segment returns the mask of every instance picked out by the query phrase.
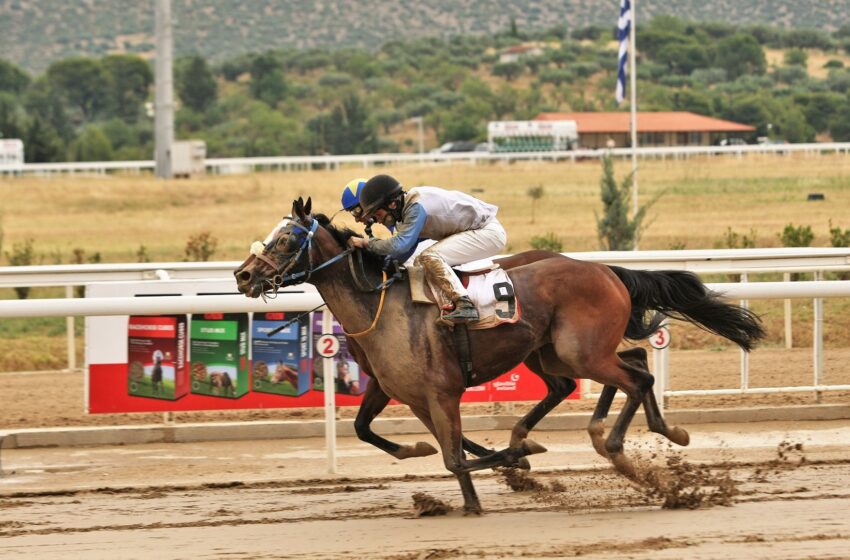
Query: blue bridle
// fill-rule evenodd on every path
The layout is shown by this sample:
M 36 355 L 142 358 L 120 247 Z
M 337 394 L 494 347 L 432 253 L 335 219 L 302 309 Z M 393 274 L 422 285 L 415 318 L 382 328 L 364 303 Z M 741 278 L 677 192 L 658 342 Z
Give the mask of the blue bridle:
M 275 271 L 282 275 L 280 285 L 284 285 L 288 282 L 298 283 L 309 281 L 313 273 L 329 266 L 344 258 L 354 250 L 349 248 L 314 268 L 313 265 L 311 248 L 314 235 L 318 229 L 319 225 L 318 220 L 313 220 L 309 229 L 296 222 L 292 222 L 293 232 L 297 228 L 305 233 L 295 254 L 283 265 L 277 265 L 270 259 L 262 259 L 266 262 L 274 265 Z M 308 270 L 286 275 L 286 271 L 297 263 L 306 248 L 308 259 Z M 304 277 L 301 281 L 297 279 Z

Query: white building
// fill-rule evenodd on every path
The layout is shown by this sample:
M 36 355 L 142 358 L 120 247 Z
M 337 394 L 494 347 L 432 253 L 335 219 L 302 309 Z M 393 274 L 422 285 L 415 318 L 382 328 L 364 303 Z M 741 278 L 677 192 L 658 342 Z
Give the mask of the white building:
M 22 169 L 24 162 L 24 145 L 22 140 L 18 139 L 4 139 L 0 138 L 0 170 L 13 170 Z

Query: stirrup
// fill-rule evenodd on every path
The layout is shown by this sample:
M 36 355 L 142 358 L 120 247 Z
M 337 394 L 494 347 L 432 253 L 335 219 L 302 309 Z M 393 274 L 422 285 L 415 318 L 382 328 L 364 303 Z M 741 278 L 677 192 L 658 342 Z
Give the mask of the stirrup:
M 479 320 L 479 313 L 472 301 L 467 297 L 462 297 L 452 306 L 443 306 L 440 320 L 455 323 L 467 323 L 474 322 Z

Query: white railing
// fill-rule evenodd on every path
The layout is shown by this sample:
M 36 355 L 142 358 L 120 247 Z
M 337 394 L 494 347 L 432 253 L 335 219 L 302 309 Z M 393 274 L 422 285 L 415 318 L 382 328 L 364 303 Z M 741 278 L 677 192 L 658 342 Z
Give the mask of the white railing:
M 649 270 L 686 270 L 701 274 L 715 274 L 780 273 L 850 270 L 850 248 L 767 248 L 759 249 L 670 250 L 650 251 L 607 251 L 562 253 L 566 256 L 580 260 L 622 266 L 626 268 Z M 203 279 L 215 280 L 232 279 L 233 272 L 241 263 L 236 261 L 193 263 L 179 262 L 28 266 L 0 267 L 0 288 L 60 286 L 74 286 L 97 282 L 123 281 Z
M 823 271 L 850 271 L 850 248 L 783 248 L 763 249 L 565 253 L 573 258 L 646 270 L 675 269 L 704 273 L 740 274 L 742 282 L 709 284 L 710 288 L 730 298 L 743 300 L 758 299 L 785 299 L 785 347 L 791 347 L 791 325 L 790 298 L 814 298 L 813 362 L 814 380 L 812 386 L 772 388 L 749 388 L 749 363 L 744 353 L 741 360 L 741 383 L 739 389 L 668 391 L 667 350 L 655 351 L 654 367 L 657 397 L 699 394 L 726 394 L 807 391 L 848 390 L 850 386 L 824 386 L 821 382 L 823 362 L 823 316 L 822 297 L 850 297 L 850 281 L 822 281 Z M 75 355 L 73 317 L 111 315 L 256 311 L 272 309 L 307 310 L 322 304 L 317 294 L 282 294 L 280 299 L 269 304 L 239 296 L 189 296 L 145 298 L 72 298 L 72 287 L 96 282 L 162 280 L 232 280 L 232 272 L 240 263 L 236 261 L 204 263 L 146 263 L 9 267 L 0 267 L 0 287 L 47 286 L 64 286 L 67 298 L 63 299 L 0 301 L 0 317 L 66 316 L 68 323 L 68 351 L 69 369 L 75 369 Z M 813 272 L 816 281 L 796 282 L 748 282 L 750 274 L 782 272 L 787 281 L 791 272 Z M 589 389 L 585 383 L 582 394 L 589 395 Z
M 296 156 L 277 156 L 234 158 L 209 158 L 205 160 L 206 171 L 212 173 L 239 173 L 255 171 L 259 169 L 286 170 L 332 169 L 342 165 L 353 165 L 365 168 L 390 165 L 450 163 L 455 162 L 475 164 L 480 163 L 506 161 L 573 161 L 595 158 L 608 154 L 618 158 L 631 158 L 632 150 L 628 148 L 586 149 L 566 151 L 530 152 L 470 152 L 435 154 L 428 153 L 416 154 L 398 153 L 350 155 Z M 777 144 L 729 146 L 697 146 L 639 147 L 636 151 L 639 158 L 686 158 L 700 156 L 732 155 L 738 157 L 750 154 L 767 154 L 786 155 L 792 153 L 850 153 L 850 143 L 807 143 L 803 144 Z M 131 173 L 152 172 L 156 166 L 153 160 L 135 161 L 30 163 L 15 167 L 0 167 L 0 175 L 31 175 L 48 176 L 56 174 L 105 174 L 111 172 L 127 172 Z

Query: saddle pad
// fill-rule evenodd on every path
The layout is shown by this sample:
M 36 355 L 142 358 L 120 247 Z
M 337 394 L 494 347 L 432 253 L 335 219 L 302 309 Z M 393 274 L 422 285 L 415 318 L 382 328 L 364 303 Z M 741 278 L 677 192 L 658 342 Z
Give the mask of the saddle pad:
M 471 299 L 475 304 L 479 312 L 480 320 L 467 326 L 472 330 L 479 330 L 495 327 L 504 323 L 514 323 L 520 320 L 520 307 L 514 291 L 512 282 L 504 269 L 498 268 L 484 274 L 469 275 L 467 289 Z
M 495 270 L 482 274 L 463 275 L 464 284 L 466 284 L 469 295 L 479 311 L 480 320 L 469 324 L 468 328 L 472 330 L 479 330 L 492 328 L 504 323 L 514 323 L 519 321 L 521 315 L 519 303 L 515 296 L 512 283 L 505 270 L 497 267 Z M 434 289 L 427 284 L 423 268 L 418 266 L 407 268 L 412 300 L 417 303 L 435 304 Z

